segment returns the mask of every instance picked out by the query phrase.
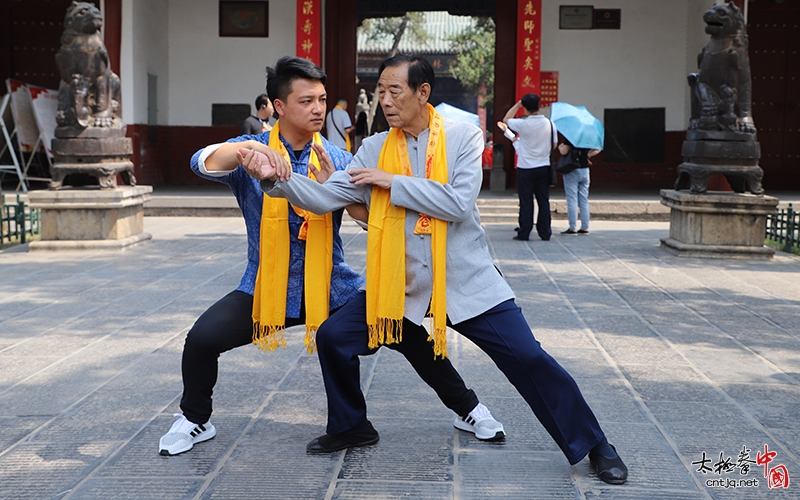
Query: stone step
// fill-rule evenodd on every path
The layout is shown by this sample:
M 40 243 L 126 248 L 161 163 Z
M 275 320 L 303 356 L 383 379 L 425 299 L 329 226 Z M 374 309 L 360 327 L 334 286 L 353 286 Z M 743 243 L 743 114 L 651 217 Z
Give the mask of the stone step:
M 669 220 L 670 209 L 658 201 L 640 200 L 593 200 L 589 199 L 591 218 L 606 220 Z M 477 200 L 482 223 L 516 223 L 518 216 L 518 202 L 511 203 L 507 200 Z M 565 219 L 567 215 L 567 205 L 564 199 L 554 199 L 549 202 L 553 219 Z
M 144 216 L 209 216 L 240 217 L 241 213 L 235 199 L 229 191 L 220 189 L 174 190 L 170 191 L 166 188 L 156 188 L 144 206 Z M 640 193 L 635 193 L 626 199 L 625 194 L 599 194 L 593 198 L 590 192 L 589 202 L 592 218 L 610 220 L 669 220 L 669 208 L 661 204 L 659 196 Z M 487 194 L 483 192 L 476 202 L 479 208 L 483 223 L 503 223 L 516 224 L 518 215 L 518 200 L 514 192 L 501 195 Z M 566 218 L 567 210 L 563 192 L 551 193 L 550 205 L 553 218 L 560 219 Z M 784 193 L 777 195 L 781 200 L 778 208 L 786 208 L 789 202 L 794 202 L 796 209 L 800 203 L 800 195 L 796 193 Z M 16 193 L 7 193 L 7 202 Z M 23 201 L 28 201 L 27 195 L 20 195 Z

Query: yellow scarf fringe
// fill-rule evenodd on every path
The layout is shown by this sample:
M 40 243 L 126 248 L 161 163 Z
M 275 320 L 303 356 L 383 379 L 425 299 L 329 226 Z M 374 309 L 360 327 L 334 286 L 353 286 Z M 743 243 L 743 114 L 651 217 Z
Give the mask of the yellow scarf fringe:
M 290 255 L 290 236 L 288 222 L 289 203 L 284 199 L 273 198 L 263 195 L 260 235 L 259 264 L 255 285 L 252 316 L 253 322 L 253 343 L 262 350 L 273 351 L 279 346 L 286 348 L 285 334 L 286 301 Z M 306 332 L 304 343 L 308 352 L 313 353 L 316 349 L 315 334 L 322 322 L 328 317 L 330 296 L 330 280 L 332 269 L 333 231 L 332 214 L 321 216 L 292 207 L 297 214 L 305 219 L 298 238 L 306 241 L 306 256 L 304 264 L 304 285 L 306 320 Z M 291 157 L 280 139 L 279 120 L 271 130 L 268 146 L 280 152 L 291 165 Z M 319 160 L 312 149 L 309 163 L 319 168 Z M 317 132 L 313 138 L 314 143 L 321 144 L 321 136 Z M 314 175 L 309 167 L 308 174 L 310 178 L 315 179 Z
M 406 209 L 394 206 L 391 202 L 390 190 L 373 187 L 370 207 L 367 256 L 367 320 L 370 348 L 401 341 L 405 298 L 405 225 Z M 446 255 L 447 221 L 430 218 L 432 254 L 433 258 L 433 287 L 430 313 L 433 318 L 429 340 L 433 342 L 435 357 L 448 358 L 446 338 Z M 430 119 L 428 144 L 426 150 L 427 178 L 445 184 L 449 181 L 443 118 L 432 106 L 428 105 Z M 405 134 L 400 129 L 391 129 L 382 148 L 377 168 L 398 175 L 412 175 Z
M 374 348 L 380 345 L 398 343 L 402 341 L 402 328 L 403 320 L 383 318 L 377 318 L 377 324 L 368 325 L 369 339 L 369 346 Z

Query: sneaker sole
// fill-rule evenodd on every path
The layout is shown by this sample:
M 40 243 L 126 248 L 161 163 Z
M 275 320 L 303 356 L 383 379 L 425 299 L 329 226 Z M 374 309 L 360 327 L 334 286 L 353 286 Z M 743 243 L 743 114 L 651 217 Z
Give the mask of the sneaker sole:
M 216 435 L 216 430 L 214 427 L 212 430 L 202 433 L 197 436 L 193 442 L 190 442 L 188 446 L 171 452 L 165 448 L 161 448 L 159 451 L 159 455 L 164 456 L 175 456 L 188 451 L 192 449 L 195 444 L 207 441 L 213 439 Z
M 497 431 L 494 435 L 479 435 L 470 425 L 458 418 L 454 422 L 454 427 L 460 430 L 471 433 L 478 439 L 484 441 L 497 441 L 502 440 L 506 437 L 504 430 Z

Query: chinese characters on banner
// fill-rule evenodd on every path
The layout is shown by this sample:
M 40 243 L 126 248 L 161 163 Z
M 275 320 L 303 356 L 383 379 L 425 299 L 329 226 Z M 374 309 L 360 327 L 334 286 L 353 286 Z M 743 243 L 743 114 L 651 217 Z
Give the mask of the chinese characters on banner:
M 528 93 L 539 94 L 540 90 L 541 16 L 541 0 L 518 0 L 518 10 L 516 78 L 516 98 L 517 102 L 524 95 Z
M 558 80 L 559 76 L 558 72 L 541 72 L 540 83 L 540 90 L 539 94 L 540 98 L 540 108 L 548 107 L 554 102 L 558 102 L 558 86 L 559 82 Z
M 321 56 L 321 23 L 320 18 L 321 0 L 296 0 L 297 10 L 296 37 L 296 56 L 309 60 L 320 66 L 322 65 Z

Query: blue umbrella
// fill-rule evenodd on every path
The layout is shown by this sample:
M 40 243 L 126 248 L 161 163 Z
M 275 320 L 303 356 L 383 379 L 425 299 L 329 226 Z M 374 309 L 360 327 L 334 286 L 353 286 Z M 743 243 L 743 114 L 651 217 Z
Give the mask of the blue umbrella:
M 455 121 L 459 121 L 469 123 L 474 125 L 480 127 L 480 120 L 478 115 L 443 102 L 434 107 L 444 118 L 446 118 Z
M 562 102 L 556 102 L 551 104 L 551 119 L 555 124 L 559 132 L 577 148 L 595 149 L 602 150 L 604 146 L 604 128 L 601 122 L 596 118 L 583 106 L 575 106 Z

